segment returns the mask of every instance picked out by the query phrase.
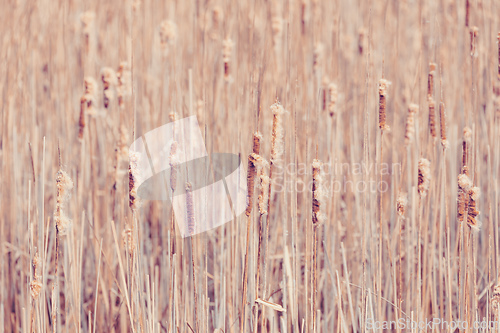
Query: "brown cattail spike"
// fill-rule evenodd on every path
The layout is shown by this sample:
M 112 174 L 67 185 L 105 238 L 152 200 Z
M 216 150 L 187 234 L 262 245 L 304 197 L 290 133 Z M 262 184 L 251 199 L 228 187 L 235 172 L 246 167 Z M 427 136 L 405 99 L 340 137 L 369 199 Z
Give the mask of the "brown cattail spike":
M 432 138 L 436 138 L 437 137 L 436 126 L 435 104 L 435 102 L 433 98 L 431 96 L 429 99 L 429 128 Z
M 497 40 L 498 54 L 498 80 L 500 80 L 500 31 L 497 36 Z
M 464 222 L 465 216 L 467 213 L 469 201 L 468 196 L 469 191 L 472 186 L 472 182 L 466 174 L 460 174 L 458 177 L 458 187 L 457 210 L 457 215 L 459 222 Z
M 477 187 L 473 187 L 469 190 L 468 195 L 469 193 L 468 213 L 467 222 L 469 226 L 472 230 L 477 231 L 480 229 L 481 225 L 480 221 L 476 220 L 477 214 L 478 216 L 480 212 L 476 209 L 477 201 L 479 199 L 480 193 L 480 189 Z
M 390 82 L 382 78 L 379 82 L 379 128 L 383 131 L 389 128 L 386 124 L 386 104 L 387 92 L 387 88 L 390 83 Z
M 444 149 L 446 149 L 448 147 L 448 143 L 446 135 L 446 119 L 445 106 L 443 102 L 441 102 L 439 106 L 440 118 L 440 123 L 441 143 Z
M 230 66 L 230 63 L 234 45 L 234 43 L 231 38 L 228 38 L 223 41 L 223 47 L 222 51 L 224 67 L 224 78 L 226 82 L 228 82 L 232 81 Z

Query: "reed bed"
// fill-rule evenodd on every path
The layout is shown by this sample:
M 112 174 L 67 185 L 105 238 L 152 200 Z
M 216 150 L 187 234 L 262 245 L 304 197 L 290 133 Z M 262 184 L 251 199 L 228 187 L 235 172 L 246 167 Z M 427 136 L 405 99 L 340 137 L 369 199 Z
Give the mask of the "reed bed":
M 468 325 L 461 332 L 494 332 L 500 327 L 500 3 L 493 1 L 401 1 L 383 2 L 298 0 L 284 1 L 128 1 L 121 3 L 92 1 L 82 2 L 11 2 L 1 11 L 0 30 L 0 332 L 302 332 L 408 332 L 397 322 L 440 320 L 434 331 L 453 332 L 452 324 Z M 182 178 L 183 131 L 175 126 L 174 139 L 164 144 L 165 157 L 173 172 L 168 175 L 168 194 L 185 193 L 188 224 L 179 224 L 170 201 L 141 197 L 141 161 L 155 158 L 129 153 L 130 144 L 152 130 L 195 114 L 208 153 L 231 153 L 243 162 L 248 193 L 243 211 L 221 226 L 197 234 L 201 221 L 195 203 L 196 178 Z M 489 327 L 483 330 L 474 329 L 478 322 Z

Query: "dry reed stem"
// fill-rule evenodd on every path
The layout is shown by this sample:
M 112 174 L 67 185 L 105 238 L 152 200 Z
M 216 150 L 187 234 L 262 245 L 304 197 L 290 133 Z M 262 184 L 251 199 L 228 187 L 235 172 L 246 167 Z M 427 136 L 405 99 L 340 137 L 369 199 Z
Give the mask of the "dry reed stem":
M 444 149 L 448 148 L 448 141 L 446 135 L 446 113 L 445 106 L 443 102 L 441 102 L 439 106 L 440 118 L 440 126 L 441 142 L 442 146 Z

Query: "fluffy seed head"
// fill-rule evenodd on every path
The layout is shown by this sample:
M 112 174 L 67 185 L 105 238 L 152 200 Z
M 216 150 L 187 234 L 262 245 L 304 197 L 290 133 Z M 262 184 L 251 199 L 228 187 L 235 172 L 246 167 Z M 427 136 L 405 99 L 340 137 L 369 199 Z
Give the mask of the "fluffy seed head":
M 398 196 L 396 204 L 397 204 L 397 209 L 398 215 L 402 218 L 404 218 L 404 216 L 407 204 L 408 204 L 408 198 L 406 193 L 402 192 L 400 192 Z
M 431 177 L 430 166 L 430 161 L 424 158 L 420 158 L 418 164 L 418 191 L 421 197 L 425 197 L 426 196 L 429 189 Z
M 278 102 L 274 103 L 276 104 L 271 105 L 271 109 L 273 114 L 272 141 L 271 154 L 271 163 L 274 163 L 279 160 L 284 151 L 284 139 L 283 116 L 285 110 L 282 105 Z
M 175 44 L 175 43 L 177 39 L 177 25 L 173 22 L 169 20 L 165 20 L 161 22 L 159 31 L 160 39 L 160 43 L 162 48 L 165 49 L 169 46 Z
M 383 131 L 389 129 L 389 128 L 386 124 L 386 107 L 387 89 L 390 84 L 390 82 L 385 79 L 380 79 L 379 84 L 379 128 Z
M 325 221 L 326 219 L 325 209 L 326 199 L 326 192 L 324 187 L 325 175 L 322 162 L 314 158 L 312 165 L 313 178 L 312 193 L 313 198 L 312 207 L 312 221 L 315 226 Z
M 410 104 L 409 107 L 408 111 L 408 115 L 406 125 L 405 140 L 405 144 L 407 145 L 413 141 L 413 137 L 415 132 L 414 117 L 418 110 L 418 105 L 414 104 Z

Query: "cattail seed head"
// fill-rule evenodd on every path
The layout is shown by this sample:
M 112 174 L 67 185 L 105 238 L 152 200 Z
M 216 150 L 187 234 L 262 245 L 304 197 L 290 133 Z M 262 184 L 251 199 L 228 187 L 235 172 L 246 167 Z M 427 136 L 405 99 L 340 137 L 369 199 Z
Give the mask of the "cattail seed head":
M 476 49 L 477 39 L 479 30 L 478 27 L 475 26 L 470 29 L 470 42 L 471 56 L 477 56 Z
M 226 82 L 230 82 L 232 81 L 230 64 L 234 45 L 234 43 L 231 38 L 226 38 L 222 43 L 223 46 L 222 51 L 224 66 L 224 78 Z
M 441 140 L 441 144 L 445 150 L 448 146 L 448 141 L 446 135 L 446 117 L 445 106 L 443 102 L 441 102 L 439 106 L 440 118 L 440 128 Z
M 320 42 L 319 42 L 314 45 L 313 54 L 313 70 L 316 74 L 317 73 L 321 65 L 321 64 L 323 57 L 324 49 L 324 45 Z
M 268 165 L 267 161 L 256 153 L 253 153 L 249 155 L 248 167 L 247 182 L 247 207 L 245 212 L 247 216 L 250 216 L 253 204 L 254 190 L 255 179 L 258 171 L 262 170 Z
M 177 25 L 173 22 L 169 20 L 165 20 L 161 22 L 159 30 L 161 48 L 165 51 L 169 48 L 167 47 L 174 45 L 177 39 Z
M 324 212 L 326 208 L 325 206 L 326 202 L 326 192 L 324 188 L 325 175 L 322 162 L 314 158 L 312 165 L 313 180 L 312 189 L 312 195 L 313 199 L 312 206 L 312 220 L 314 227 L 326 220 L 326 215 Z
M 435 106 L 435 102 L 433 98 L 431 96 L 429 99 L 429 128 L 431 136 L 435 139 L 437 137 L 436 124 Z
M 110 101 L 112 101 L 114 97 L 113 91 L 111 90 L 116 84 L 117 83 L 116 74 L 113 69 L 108 67 L 104 67 L 101 71 L 101 79 L 103 83 L 103 103 L 105 108 L 108 108 Z
M 284 152 L 284 138 L 283 115 L 286 112 L 282 105 L 278 102 L 274 103 L 276 104 L 271 105 L 271 109 L 273 114 L 272 141 L 271 152 L 271 163 L 276 163 Z
M 479 231 L 479 230 L 481 226 L 481 222 L 477 220 L 476 221 L 477 214 L 478 216 L 480 212 L 476 209 L 477 201 L 478 200 L 480 195 L 480 191 L 479 187 L 473 187 L 469 190 L 469 194 L 468 213 L 467 222 L 470 228 L 474 231 Z
M 92 42 L 91 37 L 93 34 L 95 17 L 95 13 L 93 12 L 88 11 L 86 12 L 85 12 L 80 15 L 81 29 L 83 37 L 84 48 L 87 53 L 90 51 L 90 47 Z
M 430 166 L 430 161 L 424 158 L 420 158 L 418 164 L 418 191 L 421 197 L 425 197 L 426 196 L 429 189 L 431 177 Z
M 124 107 L 124 98 L 130 95 L 132 90 L 131 79 L 131 73 L 130 68 L 127 62 L 123 61 L 120 64 L 118 69 L 116 73 L 117 81 L 117 85 L 116 89 L 118 100 L 119 107 L 123 109 Z
M 258 199 L 259 201 L 258 205 L 259 207 L 259 213 L 262 215 L 267 214 L 268 193 L 269 193 L 270 180 L 269 176 L 265 173 L 265 168 L 261 168 L 259 172 L 259 187 L 260 191 Z
M 328 85 L 329 101 L 328 107 L 329 113 L 331 117 L 335 114 L 335 112 L 337 101 L 338 96 L 337 85 L 333 82 Z
M 40 266 L 40 260 L 39 255 L 37 250 L 34 256 L 32 264 L 33 265 L 34 273 L 33 279 L 31 283 L 30 284 L 30 288 L 32 299 L 34 300 L 38 299 L 38 297 L 40 293 L 43 286 L 41 279 L 41 275 L 39 274 Z
M 95 115 L 96 112 L 94 108 L 96 104 L 97 96 L 98 85 L 94 78 L 90 77 L 85 77 L 84 82 L 85 88 L 84 97 L 86 104 L 88 114 L 93 115 Z
M 66 234 L 71 224 L 71 220 L 65 215 L 63 209 L 73 187 L 73 182 L 67 173 L 63 170 L 59 170 L 56 177 L 56 185 L 57 189 L 56 202 L 56 208 L 54 214 L 54 221 L 56 225 L 56 228 L 59 234 L 64 235 Z
M 387 89 L 390 84 L 390 82 L 382 78 L 379 82 L 379 128 L 383 131 L 390 128 L 386 125 L 386 107 Z
M 493 289 L 492 296 L 490 303 L 495 315 L 498 316 L 500 316 L 500 278 L 499 280 Z
M 431 99 L 434 93 L 434 80 L 435 70 L 437 66 L 436 64 L 431 62 L 429 65 L 428 84 L 428 98 Z
M 413 137 L 415 132 L 414 117 L 418 110 L 418 105 L 414 104 L 410 104 L 409 107 L 408 111 L 408 115 L 406 124 L 405 139 L 405 145 L 407 145 L 413 141 Z
M 464 222 L 464 219 L 467 213 L 469 202 L 468 194 L 473 185 L 472 181 L 470 179 L 467 174 L 463 173 L 458 176 L 457 207 L 457 217 L 460 222 Z
M 130 151 L 129 154 L 130 161 L 129 164 L 129 206 L 134 212 L 138 208 L 139 202 L 137 190 L 138 190 L 139 178 L 139 172 L 138 163 L 140 155 L 136 152 Z
M 404 219 L 404 215 L 406 210 L 406 207 L 408 203 L 408 197 L 406 193 L 402 192 L 399 193 L 399 194 L 396 202 L 398 215 L 402 218 Z

